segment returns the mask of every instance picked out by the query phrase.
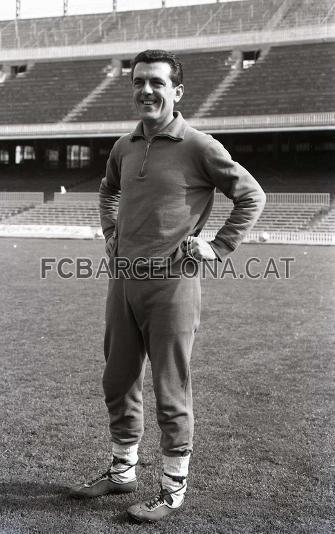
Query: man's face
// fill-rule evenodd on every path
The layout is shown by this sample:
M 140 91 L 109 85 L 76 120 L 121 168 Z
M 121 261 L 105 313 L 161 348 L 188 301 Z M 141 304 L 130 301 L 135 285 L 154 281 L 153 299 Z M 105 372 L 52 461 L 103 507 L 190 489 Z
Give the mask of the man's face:
M 170 77 L 171 72 L 171 68 L 168 63 L 159 61 L 152 63 L 139 62 L 135 66 L 133 77 L 133 98 L 140 118 L 147 123 L 162 125 L 162 127 L 166 126 L 173 118 L 174 103 L 179 101 L 183 94 L 183 85 L 174 86 Z

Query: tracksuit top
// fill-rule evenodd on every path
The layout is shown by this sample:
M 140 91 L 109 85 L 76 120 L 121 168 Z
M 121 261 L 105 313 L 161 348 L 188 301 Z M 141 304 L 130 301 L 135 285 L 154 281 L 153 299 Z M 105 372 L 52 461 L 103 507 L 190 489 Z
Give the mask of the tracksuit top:
M 235 249 L 260 216 L 265 203 L 265 195 L 261 187 L 246 169 L 233 160 L 225 148 L 211 136 L 190 127 L 179 112 L 175 112 L 173 121 L 162 131 L 146 140 L 140 121 L 134 131 L 118 139 L 111 151 L 107 164 L 106 175 L 102 180 L 100 188 L 100 212 L 102 228 L 106 241 L 112 236 L 116 239 L 117 256 L 128 258 L 131 262 L 140 257 L 149 262 L 153 258 L 163 258 L 175 264 L 184 256 L 179 246 L 189 236 L 198 236 L 210 215 L 216 187 L 235 203 L 231 213 L 210 244 L 220 260 Z

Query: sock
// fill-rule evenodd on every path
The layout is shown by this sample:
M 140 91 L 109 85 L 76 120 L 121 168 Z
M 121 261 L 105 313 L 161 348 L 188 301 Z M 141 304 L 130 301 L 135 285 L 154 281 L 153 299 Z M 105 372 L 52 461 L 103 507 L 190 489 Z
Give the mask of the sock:
M 138 444 L 132 445 L 123 445 L 115 443 L 112 443 L 112 452 L 113 456 L 112 463 L 110 470 L 112 480 L 117 483 L 125 483 L 133 481 L 136 479 L 136 471 L 135 473 L 136 464 L 138 460 L 138 456 L 137 452 L 138 448 Z M 122 462 L 115 462 L 115 458 L 122 460 Z
M 187 487 L 186 479 L 188 472 L 190 458 L 190 454 L 186 456 L 176 456 L 172 457 L 163 455 L 163 473 L 161 481 L 162 488 L 171 494 L 172 502 L 170 506 L 173 507 L 177 507 L 182 504 Z M 180 477 L 180 480 L 176 479 Z

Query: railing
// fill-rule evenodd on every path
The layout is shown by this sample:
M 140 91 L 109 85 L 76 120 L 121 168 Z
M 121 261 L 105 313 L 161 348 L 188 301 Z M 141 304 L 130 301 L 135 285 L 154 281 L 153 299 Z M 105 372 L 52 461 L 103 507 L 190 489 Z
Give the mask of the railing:
M 91 201 L 89 202 L 94 201 L 98 202 L 99 194 L 94 192 L 71 192 L 63 194 L 58 192 L 55 192 L 54 197 L 54 201 L 57 202 L 62 202 Z
M 211 15 L 205 23 L 196 31 L 194 35 L 197 36 L 199 36 L 202 32 L 213 19 L 214 18 L 221 12 L 224 6 L 222 3 L 219 8 L 214 12 Z
M 214 132 L 218 131 L 221 133 L 229 129 L 237 129 L 241 132 L 248 128 L 252 129 L 269 128 L 300 128 L 305 126 L 312 127 L 323 125 L 329 125 L 333 130 L 335 121 L 335 112 L 313 112 L 309 113 L 303 113 L 256 115 L 250 115 L 223 117 L 211 117 L 192 119 L 188 119 L 189 124 L 196 128 L 201 129 L 203 124 L 207 130 Z
M 15 202 L 19 201 L 20 202 L 25 202 L 44 203 L 44 192 L 0 192 L 0 203 Z
M 312 204 L 330 206 L 330 193 L 266 193 L 266 200 L 267 204 Z M 214 205 L 228 204 L 232 204 L 232 201 L 222 193 L 218 192 L 215 195 Z
M 294 231 L 274 231 L 266 232 L 262 231 L 258 232 L 252 231 L 246 237 L 242 243 L 278 244 L 295 244 L 318 245 L 335 245 L 335 234 L 330 232 Z M 203 230 L 201 233 L 201 237 L 208 240 L 212 240 L 216 236 L 216 231 L 212 230 Z
M 3 31 L 7 29 L 9 26 L 14 25 L 14 20 L 9 21 L 5 26 L 3 26 L 0 30 L 0 50 L 2 47 L 2 35 Z
M 108 15 L 101 21 L 91 30 L 80 39 L 77 43 L 79 45 L 83 43 L 87 44 L 87 41 L 88 37 L 92 35 L 96 32 L 100 33 L 100 30 L 102 33 L 103 25 L 112 18 L 115 20 L 116 15 L 114 11 L 112 13 Z
M 4 43 L 4 31 L 13 25 L 12 38 L 15 42 L 12 47 L 29 46 L 34 47 L 38 42 L 38 35 L 45 33 L 46 46 L 58 46 L 57 43 L 65 43 L 69 41 L 76 46 L 87 42 L 92 35 L 100 35 L 102 27 L 112 18 L 121 21 L 121 13 L 111 12 L 93 28 L 88 30 L 86 34 L 78 36 L 77 28 L 68 29 L 63 22 L 64 17 L 54 17 L 55 23 L 43 28 L 43 22 L 38 22 L 36 34 L 31 41 L 36 41 L 30 45 L 26 38 L 27 32 L 20 21 L 16 20 L 10 21 L 0 29 L 0 49 Z M 217 29 L 219 36 L 233 31 L 230 23 L 225 16 L 220 16 L 226 8 L 226 4 L 222 3 L 215 12 L 215 9 L 205 22 L 200 24 L 198 28 L 187 25 L 187 6 L 180 6 L 180 15 L 175 28 L 175 36 L 171 25 L 169 36 L 170 41 L 176 38 L 186 38 L 191 35 L 196 39 L 203 36 L 204 31 L 216 20 L 225 23 L 224 30 L 220 24 Z M 317 16 L 310 15 L 303 18 L 290 21 L 289 26 L 293 33 L 299 30 L 299 26 L 312 26 L 313 33 L 319 33 L 321 26 L 327 26 L 328 22 L 335 10 L 335 5 L 332 5 L 326 14 L 321 14 Z M 141 30 L 141 36 L 134 35 L 131 16 L 127 15 L 122 21 L 122 27 L 118 27 L 117 41 L 121 39 L 132 41 L 137 41 L 139 37 L 143 38 L 147 25 L 154 24 L 152 19 L 145 23 Z M 236 11 L 234 22 L 239 24 L 239 33 L 252 34 L 254 29 L 258 32 L 262 33 L 259 27 L 254 26 L 247 20 L 237 19 L 239 15 Z M 174 7 L 159 8 L 158 26 L 162 12 L 168 21 L 173 22 Z M 263 21 L 266 29 L 267 25 L 276 22 L 274 17 L 279 16 L 285 5 L 278 2 L 279 9 L 267 23 L 264 16 Z M 204 7 L 194 6 L 195 13 L 203 14 Z M 155 32 L 148 34 L 150 40 L 157 38 Z M 82 23 L 85 19 L 78 14 L 75 19 Z M 270 14 L 270 10 L 266 9 L 263 14 Z M 60 28 L 56 28 L 56 24 L 60 24 Z M 158 11 L 154 8 L 152 14 Z M 22 38 L 27 41 L 22 44 Z M 215 34 L 215 27 L 211 30 Z M 269 34 L 274 30 L 270 28 Z M 234 30 L 238 31 L 237 25 Z
M 326 245 L 335 245 L 335 234 L 330 232 L 294 231 L 272 231 L 268 232 L 252 232 L 245 238 L 244 242 L 254 242 L 280 244 L 303 244 Z
M 328 206 L 330 205 L 330 193 L 267 193 L 267 204 L 312 204 Z M 43 202 L 44 194 L 43 192 L 0 192 L 0 202 L 15 201 L 22 201 Z M 98 201 L 99 196 L 99 192 L 68 192 L 64 194 L 55 191 L 54 196 L 54 200 L 58 202 L 87 201 Z M 216 192 L 215 197 L 214 204 L 219 205 L 223 204 L 232 205 L 232 201 L 220 192 Z
M 324 18 L 324 19 L 321 20 L 321 24 L 327 23 L 328 17 L 329 19 L 330 15 L 332 15 L 335 10 L 335 4 L 332 6 L 331 6 L 327 14 Z
M 284 204 L 320 204 L 324 205 L 329 206 L 330 202 L 330 193 L 267 193 L 267 203 Z
M 286 29 L 276 29 L 272 31 L 251 31 L 236 33 L 221 33 L 217 35 L 206 35 L 182 37 L 173 37 L 159 36 L 155 38 L 156 46 L 163 49 L 188 51 L 209 50 L 213 49 L 230 50 L 235 47 L 245 46 L 258 47 L 272 45 L 279 45 L 296 43 L 329 41 L 335 39 L 335 22 L 321 27 L 311 26 Z M 135 55 L 138 51 L 138 41 L 132 33 L 128 40 L 123 40 L 118 32 L 117 41 L 102 42 L 82 45 L 72 43 L 63 45 L 55 44 L 50 47 L 43 46 L 23 48 L 19 49 L 16 45 L 9 48 L 0 47 L 0 61 L 17 61 L 58 59 L 71 58 L 90 58 L 106 56 Z M 143 46 L 152 46 L 152 41 L 142 41 Z

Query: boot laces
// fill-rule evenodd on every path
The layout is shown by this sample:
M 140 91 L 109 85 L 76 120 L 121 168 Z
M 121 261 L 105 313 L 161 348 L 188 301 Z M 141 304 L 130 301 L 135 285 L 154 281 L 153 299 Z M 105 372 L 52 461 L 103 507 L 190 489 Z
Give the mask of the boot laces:
M 162 488 L 160 492 L 160 493 L 149 501 L 145 503 L 146 507 L 151 510 L 159 506 L 164 504 L 165 502 L 163 491 Z
M 102 479 L 106 478 L 110 478 L 111 475 L 109 470 L 108 470 L 89 482 L 88 484 L 91 485 L 93 485 Z
M 123 473 L 127 472 L 134 465 L 130 465 L 126 460 L 113 456 L 111 467 L 105 472 L 99 475 L 94 479 L 89 482 L 88 485 L 93 485 L 101 480 L 106 478 L 111 479 L 111 478 L 113 474 L 110 469 L 114 466 L 119 464 L 123 464 L 126 468 L 121 472 Z
M 170 496 L 171 502 L 167 504 L 172 504 L 173 499 L 172 495 L 176 493 L 185 487 L 185 485 L 181 486 L 183 487 L 177 489 L 177 490 L 172 491 L 168 491 L 162 487 L 161 486 L 160 493 L 149 501 L 145 503 L 148 509 L 153 509 L 157 507 L 166 503 L 166 498 Z

